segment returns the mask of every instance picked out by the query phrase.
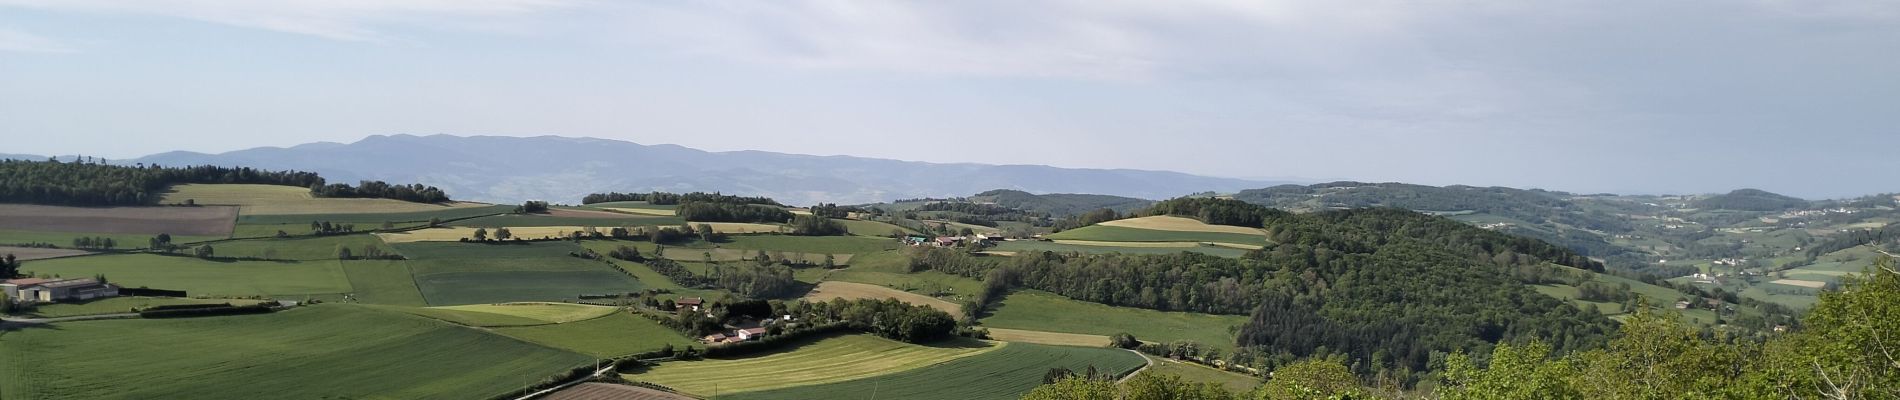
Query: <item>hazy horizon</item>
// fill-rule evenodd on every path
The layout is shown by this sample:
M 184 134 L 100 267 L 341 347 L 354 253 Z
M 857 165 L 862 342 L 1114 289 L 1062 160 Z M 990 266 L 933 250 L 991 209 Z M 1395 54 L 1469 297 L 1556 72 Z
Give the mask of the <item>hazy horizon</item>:
M 176 150 L 212 153 L 392 134 L 592 137 L 720 151 L 749 150 L 926 161 L 1176 171 L 1211 176 L 1542 188 L 1580 193 L 1712 193 L 1754 187 L 1809 199 L 1900 192 L 1900 162 L 1890 155 L 1900 117 L 1900 4 L 1854 2 L 1569 2 L 1442 5 L 1284 2 L 633 3 L 551 0 L 334 2 L 0 1 L 0 135 L 15 154 L 81 154 L 123 159 Z

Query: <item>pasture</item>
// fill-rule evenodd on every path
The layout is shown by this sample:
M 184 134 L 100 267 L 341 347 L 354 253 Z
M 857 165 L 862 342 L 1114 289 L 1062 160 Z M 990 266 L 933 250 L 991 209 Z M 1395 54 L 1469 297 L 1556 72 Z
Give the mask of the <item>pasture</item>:
M 117 254 L 32 261 L 24 263 L 21 269 L 36 274 L 45 274 L 66 277 L 87 277 L 103 274 L 113 283 L 127 287 L 144 287 L 188 291 L 189 295 L 214 297 L 267 295 L 282 296 L 295 296 L 345 293 L 350 291 L 351 285 L 337 261 L 312 262 L 218 261 L 179 256 L 168 256 L 152 254 Z
M 593 362 L 593 358 L 428 319 L 353 305 L 323 304 L 271 314 L 164 320 L 111 320 L 62 323 L 55 329 L 30 328 L 0 335 L 0 398 L 41 398 L 137 399 L 144 398 L 238 399 L 281 398 L 452 399 L 487 398 L 518 391 L 524 378 L 536 381 Z
M 360 303 L 410 306 L 421 306 L 426 304 L 414 281 L 407 261 L 397 260 L 352 260 L 350 261 L 337 261 L 342 267 L 351 285 L 351 293 L 356 301 Z
M 519 316 L 475 311 L 467 311 L 433 307 L 416 307 L 371 305 L 370 307 L 388 311 L 405 313 L 438 320 L 463 326 L 492 328 L 497 327 L 510 327 L 546 325 L 550 322 Z
M 375 247 L 389 251 L 389 247 L 375 236 L 368 234 L 353 234 L 315 237 L 267 238 L 225 241 L 212 244 L 215 255 L 226 257 L 253 257 L 277 260 L 308 261 L 323 260 L 334 260 L 338 258 L 340 248 L 348 248 L 354 255 L 361 255 L 367 247 Z
M 1053 345 L 1087 347 L 1100 347 L 1107 346 L 1110 342 L 1109 336 L 1023 330 L 1000 328 L 986 328 L 991 338 L 998 341 L 1030 343 Z
M 24 314 L 31 317 L 42 318 L 125 313 L 148 307 L 162 305 L 205 304 L 230 303 L 236 305 L 255 304 L 256 300 L 236 300 L 154 297 L 112 297 L 80 302 L 70 302 L 39 305 L 36 309 Z
M 670 208 L 639 208 L 617 207 L 602 208 L 602 209 L 611 211 L 631 214 L 657 216 L 675 216 L 677 211 Z
M 237 215 L 237 208 L 226 207 L 72 207 L 14 204 L 0 204 L 0 230 L 110 234 L 134 234 L 147 236 L 165 233 L 175 236 L 206 236 L 225 237 L 231 234 Z M 136 243 L 122 243 L 121 247 L 142 247 L 146 244 L 141 241 Z M 68 243 L 53 243 L 64 246 Z
M 698 222 L 688 221 L 687 224 L 696 227 L 702 224 L 709 225 L 716 233 L 733 234 L 776 233 L 789 231 L 789 227 L 783 225 L 755 223 L 713 222 Z
M 643 317 L 626 313 L 612 313 L 607 315 L 585 320 L 555 324 L 494 328 L 494 332 L 526 341 L 601 358 L 610 358 L 657 350 L 668 344 L 680 349 L 697 343 L 675 331 Z
M 422 243 L 398 243 L 393 246 L 407 258 L 416 284 L 428 304 L 437 306 L 532 301 L 552 301 L 575 300 L 582 294 L 608 294 L 638 291 L 645 287 L 627 274 L 612 268 L 602 261 L 585 260 L 568 255 L 583 250 L 580 246 L 567 242 L 508 243 L 504 244 L 426 242 Z
M 664 258 L 679 261 L 696 261 L 703 262 L 709 258 L 713 261 L 720 262 L 727 262 L 750 261 L 757 259 L 759 250 L 728 248 L 717 248 L 711 249 L 671 247 L 663 254 Z M 827 254 L 821 253 L 790 252 L 778 251 L 766 251 L 766 256 L 776 260 L 782 260 L 786 259 L 797 260 L 813 264 L 822 264 Z M 853 255 L 848 254 L 831 254 L 834 265 L 848 265 Z
M 200 205 L 236 205 L 242 215 L 283 215 L 369 213 L 399 213 L 436 211 L 455 208 L 484 207 L 488 204 L 461 202 L 451 202 L 443 204 L 418 203 L 389 199 L 347 198 L 318 198 L 311 195 L 308 188 L 291 186 L 248 184 L 183 184 L 173 186 L 163 193 L 160 202 L 167 204 L 179 204 L 191 199 Z
M 848 219 L 833 219 L 843 224 L 852 235 L 864 236 L 881 237 L 888 235 L 894 230 L 899 231 L 905 234 L 921 234 L 913 229 L 902 227 L 888 223 L 875 221 Z
M 953 316 L 961 316 L 961 305 L 956 303 L 928 296 L 871 284 L 835 281 L 820 282 L 802 298 L 806 301 L 827 301 L 840 298 L 848 300 L 861 299 L 895 299 L 909 304 L 928 306 L 944 311 Z
M 556 210 L 555 214 L 511 214 L 480 217 L 456 222 L 455 226 L 478 227 L 487 227 L 491 230 L 496 227 L 580 227 L 591 226 L 604 233 L 613 227 L 632 227 L 636 226 L 659 227 L 677 227 L 685 220 L 679 218 L 663 216 L 646 216 L 621 214 L 597 211 L 588 211 L 586 215 L 571 211 Z
M 614 314 L 618 310 L 614 307 L 582 304 L 535 302 L 519 302 L 515 303 L 504 303 L 437 307 L 435 308 L 469 312 L 481 312 L 514 316 L 542 321 L 547 323 L 556 324 L 592 319 Z
M 540 397 L 544 400 L 696 400 L 692 397 L 654 389 L 635 386 L 604 383 L 598 382 L 587 382 Z
M 328 221 L 334 223 L 356 224 L 361 228 L 365 227 L 374 228 L 384 222 L 391 222 L 401 226 L 412 226 L 435 219 L 447 221 L 508 213 L 515 207 L 506 205 L 477 205 L 473 203 L 462 203 L 462 206 L 441 208 L 432 210 L 405 212 L 352 212 L 321 214 L 255 215 L 240 215 L 237 222 L 241 225 L 282 225 L 295 229 L 308 230 L 308 224 L 313 221 Z M 292 233 L 299 232 L 294 230 L 286 230 Z
M 1146 375 L 1170 375 L 1179 377 L 1188 382 L 1207 383 L 1212 383 L 1220 385 L 1228 390 L 1246 394 L 1264 382 L 1262 378 L 1234 372 L 1225 371 L 1202 365 L 1165 358 L 1143 355 L 1150 360 L 1151 366 L 1139 373 Z
M 9 255 L 14 256 L 16 260 L 25 261 L 65 257 L 88 254 L 92 253 L 83 250 L 51 248 L 14 247 L 6 246 L 0 246 L 0 256 Z
M 1174 216 L 1148 216 L 1103 222 L 1098 225 L 1140 229 L 1187 232 L 1207 232 L 1230 233 L 1261 236 L 1265 235 L 1262 229 L 1236 226 L 1208 224 L 1196 219 Z
M 109 238 L 116 242 L 116 249 L 124 250 L 129 249 L 141 249 L 149 247 L 150 241 L 157 234 L 114 234 L 12 230 L 0 230 L 0 244 L 21 244 L 44 243 L 62 247 L 69 247 L 73 245 L 73 240 L 82 237 L 92 238 L 97 237 Z M 182 244 L 224 239 L 226 236 L 193 236 L 171 235 L 173 244 Z
M 1243 325 L 1247 320 L 1247 316 L 1174 312 L 1110 306 L 1097 303 L 1079 301 L 1042 291 L 1024 290 L 1013 293 L 1001 301 L 989 316 L 980 321 L 986 327 L 1053 332 L 1074 333 L 1106 336 L 1124 332 L 1132 334 L 1141 341 L 1166 342 L 1181 340 L 1190 340 L 1224 351 L 1232 351 L 1235 344 L 1228 327 Z
M 840 382 L 722 395 L 721 399 L 833 399 L 869 397 L 873 394 L 878 398 L 934 400 L 1015 399 L 1038 386 L 1049 369 L 1059 367 L 1081 372 L 1092 366 L 1098 370 L 1123 375 L 1146 364 L 1143 357 L 1132 352 L 1118 349 L 1053 346 L 1024 343 L 1012 343 L 995 350 L 926 367 Z
M 1265 245 L 1265 235 L 1224 232 L 1208 232 L 1159 230 L 1100 225 L 1093 225 L 1044 236 L 1048 239 L 1111 242 L 1202 242 L 1225 243 L 1252 246 Z
M 840 335 L 792 346 L 785 350 L 759 356 L 736 359 L 717 359 L 667 362 L 637 374 L 622 375 L 627 379 L 661 384 L 690 394 L 723 397 L 736 393 L 841 382 L 921 368 L 1002 349 L 1008 347 L 974 340 L 950 340 L 931 345 L 908 344 L 868 335 Z M 837 397 L 781 396 L 776 398 L 833 398 Z

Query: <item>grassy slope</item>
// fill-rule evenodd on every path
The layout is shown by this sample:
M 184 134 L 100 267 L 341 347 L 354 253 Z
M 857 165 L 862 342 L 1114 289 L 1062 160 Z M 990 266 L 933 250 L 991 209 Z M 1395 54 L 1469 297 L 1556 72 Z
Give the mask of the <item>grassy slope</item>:
M 87 277 L 103 273 L 111 282 L 130 287 L 146 287 L 187 291 L 193 296 L 304 295 L 350 292 L 351 286 L 338 262 L 295 262 L 211 261 L 188 257 L 145 254 L 123 254 L 66 258 L 26 262 L 21 269 L 38 274 L 55 274 L 66 277 Z
M 1023 343 L 1013 343 L 996 350 L 928 367 L 842 382 L 736 394 L 722 397 L 728 399 L 823 399 L 867 397 L 874 393 L 877 398 L 908 399 L 1015 399 L 1040 384 L 1048 369 L 1059 367 L 1081 372 L 1093 365 L 1097 370 L 1125 373 L 1144 365 L 1142 357 L 1127 351 L 1117 349 L 1052 346 Z
M 543 321 L 550 323 L 564 323 L 597 318 L 612 314 L 618 311 L 613 307 L 577 304 L 557 303 L 504 303 L 442 307 L 438 308 L 462 311 L 483 312 L 515 316 Z
M 364 303 L 411 306 L 427 305 L 414 281 L 407 261 L 371 260 L 347 261 L 340 262 L 352 286 L 352 292 L 356 297 L 356 301 Z
M 0 398 L 182 398 L 205 399 L 307 398 L 468 399 L 503 395 L 520 387 L 522 376 L 535 381 L 593 361 L 589 357 L 413 316 L 348 305 L 320 305 L 273 314 L 168 320 L 112 320 L 62 324 L 56 329 L 29 329 L 0 335 Z
M 159 305 L 200 304 L 230 303 L 237 304 L 251 304 L 257 301 L 213 299 L 146 297 L 112 297 L 77 303 L 60 303 L 41 305 L 25 315 L 43 318 L 88 315 L 126 313 L 133 309 Z
M 867 335 L 844 335 L 808 342 L 766 355 L 736 359 L 667 362 L 636 375 L 626 375 L 627 379 L 657 383 L 690 393 L 708 396 L 838 382 L 900 372 L 1000 349 L 996 345 L 967 340 L 954 340 L 932 345 L 913 345 Z
M 625 313 L 614 313 L 609 315 L 581 321 L 536 326 L 495 328 L 494 332 L 527 341 L 601 358 L 609 358 L 656 350 L 668 344 L 680 348 L 698 344 L 673 330 L 645 318 Z
M 920 234 L 916 230 L 895 225 L 889 223 L 874 221 L 843 219 L 834 219 L 845 225 L 852 235 L 865 236 L 882 237 L 890 234 L 895 229 L 907 234 Z
M 47 243 L 61 247 L 70 247 L 74 239 L 82 237 L 99 237 L 110 238 L 116 242 L 116 249 L 138 249 L 148 247 L 150 239 L 157 235 L 148 234 L 83 233 L 16 230 L 0 230 L 0 244 L 14 244 Z M 225 236 L 184 236 L 172 235 L 173 243 L 180 244 L 225 239 Z
M 627 215 L 624 217 L 563 217 L 539 215 L 501 215 L 477 218 L 458 222 L 452 224 L 457 226 L 488 227 L 545 226 L 594 226 L 604 232 L 613 227 L 652 226 L 679 226 L 685 220 L 675 217 Z
M 1237 258 L 1245 254 L 1246 250 L 1228 247 L 1212 246 L 1202 246 L 1187 248 L 1169 248 L 1083 245 L 1022 240 L 1005 242 L 991 249 L 997 251 L 1038 251 L 1077 252 L 1089 254 L 1121 253 L 1126 254 L 1172 254 L 1184 251 L 1194 252 L 1223 257 Z
M 388 251 L 389 247 L 376 237 L 368 234 L 276 239 L 272 238 L 240 240 L 211 244 L 215 255 L 227 257 L 255 257 L 264 258 L 267 249 L 275 252 L 273 259 L 306 261 L 315 260 L 335 260 L 338 255 L 338 246 L 347 247 L 355 254 L 360 255 L 366 247 L 373 246 Z
M 1201 365 L 1148 356 L 1152 362 L 1152 366 L 1142 371 L 1141 374 L 1164 375 L 1171 375 L 1180 377 L 1189 382 L 1201 382 L 1218 384 L 1231 391 L 1242 393 L 1247 393 L 1262 383 L 1262 378 L 1232 372 L 1224 371 Z
M 184 184 L 171 186 L 158 202 L 165 204 L 181 203 L 188 199 L 202 205 L 238 205 L 243 215 L 326 214 L 351 213 L 398 213 L 440 211 L 456 208 L 471 208 L 485 205 L 466 203 L 438 204 L 419 203 L 389 199 L 351 198 L 316 198 L 310 195 L 308 188 L 289 186 L 250 184 Z
M 1074 300 L 1046 292 L 1026 290 L 1014 293 L 1005 298 L 989 316 L 981 320 L 983 325 L 1002 328 L 1101 335 L 1111 335 L 1124 332 L 1132 334 L 1140 340 L 1165 342 L 1179 340 L 1192 340 L 1227 353 L 1234 348 L 1234 338 L 1228 327 L 1243 325 L 1248 317 L 1235 315 L 1219 315 L 1177 312 L 1167 312 L 1105 305 Z

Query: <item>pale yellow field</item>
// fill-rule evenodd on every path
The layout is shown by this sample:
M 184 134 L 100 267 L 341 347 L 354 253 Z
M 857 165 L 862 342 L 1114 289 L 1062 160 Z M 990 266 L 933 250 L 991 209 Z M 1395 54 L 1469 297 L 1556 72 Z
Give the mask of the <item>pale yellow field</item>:
M 724 360 L 668 361 L 641 373 L 622 375 L 630 380 L 658 383 L 692 395 L 708 396 L 838 382 L 890 374 L 934 365 L 999 349 L 1008 344 L 1004 343 L 958 340 L 926 346 L 907 344 L 869 335 L 849 335 L 829 338 L 800 347 L 795 351 L 779 352 L 757 357 Z
M 1264 236 L 1265 232 L 1261 229 L 1222 225 L 1212 225 L 1190 218 L 1171 216 L 1151 216 L 1103 222 L 1099 225 L 1155 230 L 1197 232 L 1215 232 L 1260 235 Z
M 977 254 L 982 254 L 998 256 L 1008 256 L 1012 257 L 1018 254 L 1017 252 L 1013 251 L 981 251 Z
M 1054 243 L 1065 244 L 1091 246 L 1128 247 L 1153 248 L 1191 248 L 1200 246 L 1200 242 L 1126 242 L 1104 241 L 1074 240 L 1053 240 Z
M 1207 244 L 1220 247 L 1224 247 L 1248 250 L 1259 250 L 1265 247 L 1261 245 L 1254 245 L 1230 243 L 1218 242 L 1207 242 Z
M 471 227 L 442 227 L 415 230 L 403 232 L 383 233 L 374 233 L 387 243 L 424 242 L 431 241 L 458 241 L 464 238 L 472 239 L 474 232 L 479 228 Z M 574 232 L 584 230 L 579 226 L 547 226 L 543 227 L 508 227 L 512 236 L 527 239 L 539 239 L 545 237 L 562 237 Z M 490 240 L 494 240 L 494 233 L 499 228 L 487 228 Z
M 812 215 L 809 209 L 795 208 L 786 210 L 796 215 Z
M 1826 282 L 1804 280 L 1788 279 L 1778 279 L 1780 280 L 1771 281 L 1770 283 L 1787 285 L 1814 288 L 1821 288 L 1826 286 Z
M 615 307 L 566 303 L 523 302 L 519 303 L 509 303 L 432 307 L 432 308 L 474 312 L 480 312 L 515 316 L 555 323 L 563 323 L 591 319 L 606 316 L 619 310 Z
M 1018 342 L 1053 345 L 1092 347 L 1100 347 L 1109 345 L 1110 341 L 1108 336 L 1037 331 L 996 328 L 986 328 L 989 332 L 991 339 L 1008 342 Z
M 240 207 L 240 214 L 247 215 L 326 214 L 349 213 L 386 213 L 432 211 L 450 208 L 487 206 L 486 204 L 465 202 L 451 202 L 443 204 L 426 204 L 387 199 L 332 198 L 316 198 L 311 196 L 307 188 L 290 186 L 243 184 L 185 184 L 172 186 L 159 201 L 164 204 L 182 203 L 189 199 L 200 205 L 235 205 Z
M 621 212 L 635 214 L 662 216 L 672 216 L 676 214 L 676 210 L 664 209 L 653 209 L 631 208 L 605 208 L 603 209 Z
M 730 234 L 767 233 L 781 232 L 784 227 L 780 225 L 749 223 L 707 222 L 688 222 L 688 225 L 696 227 L 701 224 L 706 224 L 711 226 L 715 232 Z
M 961 306 L 953 302 L 943 300 L 928 296 L 899 290 L 877 285 L 849 282 L 826 281 L 820 283 L 803 298 L 809 301 L 828 301 L 834 298 L 855 299 L 895 299 L 909 304 L 929 306 L 947 312 L 954 316 L 961 315 Z

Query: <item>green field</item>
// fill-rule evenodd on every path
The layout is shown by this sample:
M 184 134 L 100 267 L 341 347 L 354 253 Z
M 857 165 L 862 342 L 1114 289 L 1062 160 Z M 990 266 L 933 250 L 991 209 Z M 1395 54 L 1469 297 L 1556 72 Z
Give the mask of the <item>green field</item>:
M 111 238 L 117 245 L 116 249 L 141 249 L 149 246 L 149 241 L 157 235 L 149 234 L 85 233 L 17 230 L 0 230 L 0 245 L 5 245 L 39 243 L 48 243 L 62 248 L 71 246 L 74 239 L 82 237 L 100 237 Z M 223 239 L 227 238 L 222 236 L 183 236 L 175 235 L 171 237 L 175 244 L 190 243 Z
M 358 230 L 376 229 L 383 222 L 394 222 L 400 225 L 415 225 L 405 223 L 426 222 L 432 219 L 451 220 L 507 213 L 513 211 L 514 205 L 492 205 L 492 206 L 445 208 L 429 211 L 383 213 L 342 213 L 320 214 L 264 215 L 241 215 L 236 222 L 240 224 L 263 225 L 281 225 L 299 230 L 284 229 L 290 233 L 309 232 L 309 222 L 324 221 L 357 225 Z
M 666 362 L 638 374 L 624 375 L 626 379 L 656 383 L 692 394 L 723 397 L 727 394 L 841 382 L 910 370 L 1000 349 L 997 344 L 971 340 L 952 340 L 926 345 L 908 344 L 868 335 L 843 335 L 802 342 L 781 351 L 747 358 Z
M 230 303 L 237 304 L 254 304 L 256 300 L 233 300 L 155 297 L 113 297 L 81 302 L 70 302 L 39 305 L 36 309 L 24 314 L 31 317 L 45 318 L 105 314 L 127 313 L 139 308 L 161 305 L 202 304 Z
M 273 314 L 165 320 L 116 320 L 63 323 L 55 329 L 26 329 L 0 335 L 0 397 L 118 399 L 163 398 L 224 399 L 295 398 L 434 399 L 486 398 L 516 392 L 527 378 L 531 383 L 591 362 L 593 358 L 424 318 L 341 304 L 312 306 Z
M 276 260 L 293 260 L 304 261 L 337 259 L 339 246 L 349 248 L 354 255 L 361 255 L 366 247 L 373 246 L 387 251 L 391 249 L 374 235 L 364 234 L 343 235 L 318 237 L 248 239 L 220 242 L 211 244 L 215 255 L 225 257 L 247 257 L 266 258 Z
M 916 230 L 899 226 L 884 222 L 846 219 L 833 219 L 844 224 L 851 234 L 861 236 L 886 237 L 894 229 L 899 230 L 906 234 L 920 234 Z
M 675 217 L 628 215 L 624 217 L 566 217 L 539 215 L 512 215 L 489 216 L 454 222 L 453 226 L 486 227 L 539 226 L 597 226 L 603 233 L 613 227 L 650 226 L 680 226 L 685 220 Z
M 1013 329 L 1100 335 L 1110 335 L 1127 332 L 1144 341 L 1166 342 L 1180 340 L 1191 340 L 1227 353 L 1233 350 L 1235 340 L 1228 328 L 1246 323 L 1247 316 L 1170 312 L 1112 306 L 1075 300 L 1042 291 L 1024 290 L 1009 295 L 994 309 L 991 315 L 981 320 L 984 326 Z
M 48 274 L 66 277 L 89 277 L 102 273 L 111 282 L 127 287 L 145 287 L 174 290 L 184 290 L 194 297 L 250 296 L 259 295 L 294 296 L 343 293 L 351 291 L 351 283 L 337 262 L 212 261 L 189 257 L 148 254 L 120 254 L 27 261 L 20 269 L 37 274 Z
M 1264 236 L 1239 233 L 1174 231 L 1144 229 L 1114 226 L 1094 225 L 1061 232 L 1045 236 L 1045 238 L 1057 240 L 1078 240 L 1132 242 L 1209 242 L 1230 243 L 1259 246 L 1265 244 Z
M 1248 251 L 1236 248 L 1215 246 L 1205 246 L 1178 248 L 1162 247 L 1137 247 L 1084 245 L 1025 240 L 1015 240 L 1004 242 L 989 250 L 1018 252 L 1031 251 L 1073 252 L 1089 254 L 1121 253 L 1126 254 L 1174 254 L 1186 251 L 1223 257 L 1238 258 Z
M 668 344 L 680 349 L 697 343 L 675 331 L 643 317 L 625 313 L 614 313 L 605 316 L 573 322 L 532 326 L 495 328 L 494 332 L 531 342 L 601 358 L 610 358 L 657 350 Z
M 833 399 L 856 398 L 925 399 L 967 400 L 972 399 L 1015 399 L 1037 386 L 1049 369 L 1059 367 L 1081 372 L 1092 366 L 1099 371 L 1123 374 L 1145 365 L 1143 358 L 1131 352 L 1118 349 L 1054 346 L 1023 343 L 1011 343 L 999 349 L 927 367 L 841 382 L 732 394 L 721 399 Z
M 620 201 L 616 202 L 606 202 L 589 204 L 584 206 L 583 208 L 605 209 L 610 208 L 628 208 L 658 210 L 673 210 L 678 207 L 675 205 L 653 205 L 643 201 Z
M 412 277 L 407 261 L 375 260 L 357 260 L 340 262 L 352 287 L 351 293 L 355 296 L 355 300 L 360 303 L 412 306 L 427 305 Z
M 547 323 L 564 323 L 597 318 L 612 314 L 618 311 L 615 307 L 564 303 L 529 302 L 529 303 L 484 304 L 441 307 L 436 308 L 461 311 L 490 313 L 514 316 L 543 321 Z
M 1212 367 L 1143 355 L 1152 361 L 1151 367 L 1143 370 L 1140 374 L 1149 375 L 1170 375 L 1179 377 L 1188 382 L 1212 383 L 1220 385 L 1229 390 L 1240 393 L 1247 393 L 1262 383 L 1262 378 L 1233 372 L 1219 370 Z
M 450 242 L 417 242 L 394 245 L 403 254 L 411 258 L 409 264 L 417 286 L 429 305 L 481 304 L 526 301 L 552 301 L 575 300 L 582 294 L 607 294 L 633 292 L 643 288 L 640 282 L 602 262 L 570 257 L 568 253 L 581 251 L 581 247 L 570 242 L 541 242 L 514 244 L 477 244 Z
M 470 311 L 433 307 L 390 306 L 373 305 L 369 307 L 390 311 L 400 312 L 443 321 L 459 325 L 475 327 L 513 327 L 546 325 L 551 323 L 546 321 L 519 316 L 475 311 Z

